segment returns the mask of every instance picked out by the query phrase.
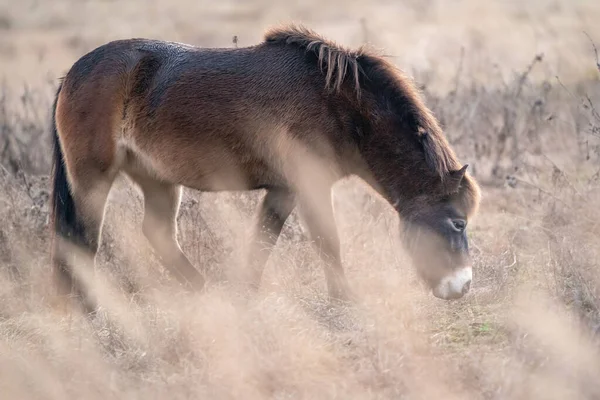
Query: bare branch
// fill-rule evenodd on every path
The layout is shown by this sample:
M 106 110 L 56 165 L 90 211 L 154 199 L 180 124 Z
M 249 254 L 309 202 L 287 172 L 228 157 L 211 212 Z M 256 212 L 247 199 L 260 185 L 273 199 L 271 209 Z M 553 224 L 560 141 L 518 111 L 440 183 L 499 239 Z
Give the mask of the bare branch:
M 592 39 L 588 33 L 584 31 L 584 34 L 587 36 L 590 41 L 594 51 L 595 55 L 596 66 L 600 72 L 600 62 L 599 58 L 598 51 L 595 44 Z
M 465 51 L 464 47 L 461 46 L 460 57 L 459 62 L 456 73 L 454 83 L 454 88 L 452 92 L 455 96 L 457 93 L 459 88 L 460 80 L 461 76 L 462 76 Z
M 569 204 L 565 201 L 559 198 L 553 194 L 537 185 L 526 180 L 519 178 L 515 176 L 511 176 L 511 178 L 518 182 L 537 190 L 539 193 L 543 194 L 548 197 L 551 198 L 560 203 L 568 208 L 573 209 L 573 206 Z M 594 221 L 586 216 L 582 214 L 582 218 L 588 221 L 594 223 Z
M 587 102 L 583 99 L 579 99 L 569 91 L 565 85 L 563 84 L 557 75 L 556 78 L 561 87 L 574 99 L 578 101 L 582 107 L 586 110 L 590 110 L 590 113 L 594 119 L 600 120 L 600 115 L 594 106 L 592 101 L 587 94 L 586 97 Z M 593 121 L 586 116 L 588 123 L 592 126 L 596 126 Z
M 598 111 L 596 109 L 592 101 L 589 96 L 589 95 L 586 94 L 586 98 L 588 103 L 591 110 L 592 115 L 599 121 L 600 121 L 600 115 Z
M 542 152 L 542 156 L 549 162 L 550 162 L 555 169 L 562 176 L 564 180 L 571 188 L 577 195 L 585 201 L 587 200 L 580 192 L 571 181 L 564 170 L 557 165 L 553 160 L 544 153 Z
M 569 90 L 562 82 L 558 76 L 555 76 L 556 79 L 560 85 L 573 99 L 577 100 L 577 99 Z
M 519 97 L 525 82 L 531 73 L 531 72 L 536 64 L 542 62 L 543 60 L 544 54 L 542 53 L 538 53 L 540 54 L 535 55 L 533 59 L 526 69 L 521 75 L 519 79 L 518 85 L 515 97 Z

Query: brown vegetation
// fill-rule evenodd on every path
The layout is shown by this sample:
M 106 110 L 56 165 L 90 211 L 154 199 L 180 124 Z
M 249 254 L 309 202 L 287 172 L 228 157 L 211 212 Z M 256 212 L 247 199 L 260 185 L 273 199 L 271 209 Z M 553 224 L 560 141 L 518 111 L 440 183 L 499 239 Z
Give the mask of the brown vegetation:
M 470 237 L 475 264 L 473 290 L 462 300 L 450 303 L 432 298 L 420 285 L 398 242 L 394 213 L 357 179 L 340 182 L 333 192 L 348 279 L 361 297 L 356 307 L 331 307 L 326 300 L 321 266 L 295 213 L 287 223 L 264 273 L 264 285 L 256 297 L 243 297 L 227 279 L 243 263 L 245 230 L 249 229 L 261 194 L 201 194 L 185 190 L 179 221 L 181 245 L 193 262 L 209 269 L 208 293 L 196 296 L 181 292 L 164 272 L 139 230 L 142 214 L 141 196 L 128 181 L 118 181 L 110 196 L 97 272 L 106 306 L 94 321 L 52 314 L 45 301 L 49 281 L 48 178 L 51 152 L 47 125 L 54 82 L 43 85 L 37 69 L 33 88 L 24 90 L 9 81 L 0 94 L 0 391 L 4 398 L 249 398 L 566 399 L 600 398 L 600 211 L 600 97 L 600 72 L 590 40 L 582 33 L 563 40 L 582 50 L 568 64 L 579 66 L 568 73 L 548 73 L 561 53 L 537 55 L 515 46 L 514 73 L 486 74 L 475 69 L 489 41 L 499 36 L 494 27 L 478 49 L 468 45 L 461 57 L 441 66 L 448 79 L 440 87 L 435 70 L 417 68 L 415 73 L 430 105 L 462 159 L 468 161 L 483 189 L 483 200 Z M 559 12 L 534 0 L 528 7 L 538 7 L 562 28 L 573 25 L 583 29 L 569 3 L 556 2 Z M 20 5 L 3 19 L 2 32 L 16 32 L 33 20 L 16 18 Z M 48 32 L 63 26 L 50 13 L 41 19 Z M 255 19 L 252 9 L 240 7 L 231 20 Z M 510 16 L 517 22 L 532 17 L 526 6 Z M 414 15 L 429 22 L 427 7 L 414 6 Z M 365 28 L 370 41 L 380 40 L 376 33 L 367 17 Z M 589 35 L 598 44 L 598 30 Z

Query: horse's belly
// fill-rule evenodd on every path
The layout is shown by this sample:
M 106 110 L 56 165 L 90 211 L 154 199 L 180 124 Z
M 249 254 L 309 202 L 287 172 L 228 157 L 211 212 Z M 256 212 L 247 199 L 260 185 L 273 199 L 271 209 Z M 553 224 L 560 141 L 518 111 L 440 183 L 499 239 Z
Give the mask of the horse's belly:
M 237 149 L 228 149 L 221 145 L 216 145 L 209 143 L 199 143 L 192 145 L 177 144 L 176 140 L 165 140 L 162 144 L 146 145 L 135 143 L 127 144 L 129 155 L 128 168 L 147 175 L 152 176 L 159 180 L 181 185 L 203 191 L 227 191 L 250 190 L 271 186 L 282 185 L 282 180 L 275 172 L 255 154 Z

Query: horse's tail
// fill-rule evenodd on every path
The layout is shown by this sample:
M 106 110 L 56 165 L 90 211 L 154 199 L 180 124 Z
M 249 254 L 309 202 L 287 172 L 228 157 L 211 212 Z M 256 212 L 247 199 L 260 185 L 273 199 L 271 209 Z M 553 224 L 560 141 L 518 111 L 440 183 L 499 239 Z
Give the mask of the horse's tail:
M 65 237 L 72 236 L 75 219 L 75 207 L 73 198 L 68 181 L 64 155 L 61 147 L 56 124 L 56 113 L 57 103 L 62 87 L 60 83 L 52 106 L 51 127 L 51 131 L 53 146 L 52 175 L 51 202 L 51 227 L 53 236 L 59 235 Z

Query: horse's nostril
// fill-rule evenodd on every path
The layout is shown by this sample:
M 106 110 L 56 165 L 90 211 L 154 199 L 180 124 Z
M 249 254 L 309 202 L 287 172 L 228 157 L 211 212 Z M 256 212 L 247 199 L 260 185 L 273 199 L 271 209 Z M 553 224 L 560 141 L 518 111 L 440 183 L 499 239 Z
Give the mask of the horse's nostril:
M 471 280 L 468 280 L 464 285 L 462 289 L 462 294 L 466 294 L 470 289 L 471 284 Z

